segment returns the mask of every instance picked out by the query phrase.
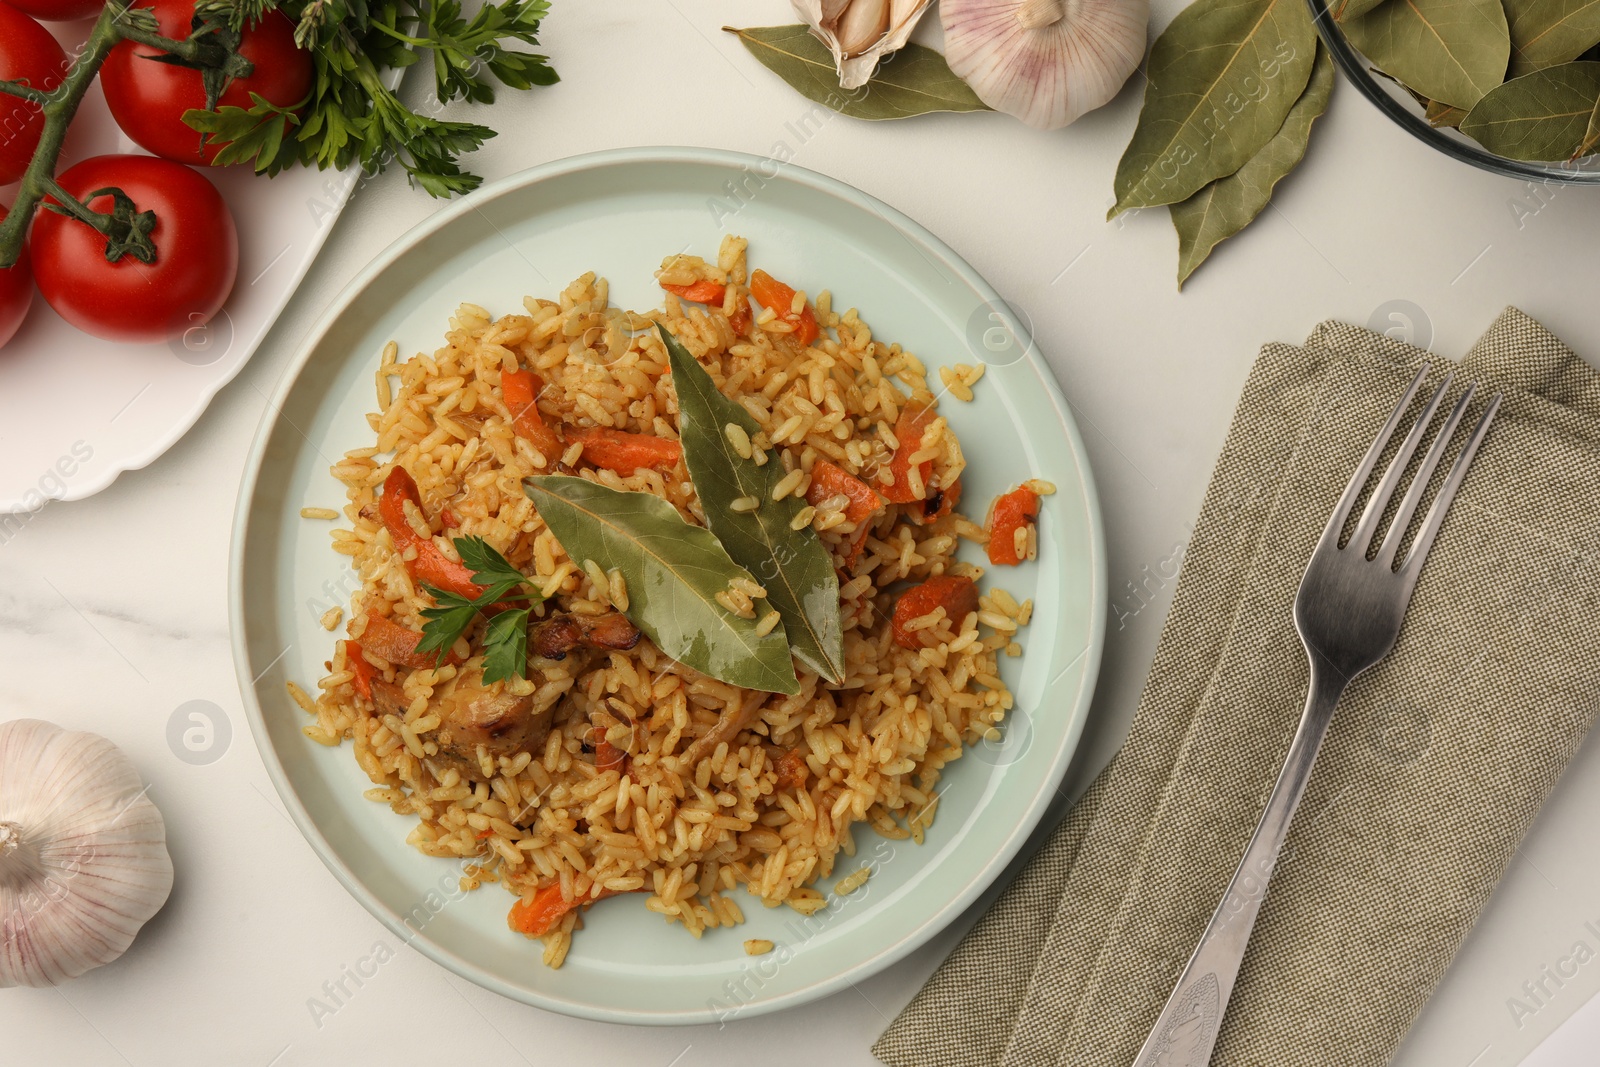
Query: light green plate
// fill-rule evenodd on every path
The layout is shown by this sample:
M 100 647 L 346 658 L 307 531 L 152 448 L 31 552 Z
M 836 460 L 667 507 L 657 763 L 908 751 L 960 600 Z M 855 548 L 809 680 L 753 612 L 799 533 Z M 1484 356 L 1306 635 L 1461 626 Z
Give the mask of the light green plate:
M 626 149 L 558 161 L 502 180 L 442 210 L 390 247 L 353 281 L 308 337 L 258 433 L 241 488 L 231 554 L 230 609 L 237 672 L 256 743 L 289 812 L 336 878 L 392 931 L 447 968 L 504 996 L 575 1016 L 629 1024 L 705 1023 L 777 1010 L 836 991 L 902 958 L 950 922 L 996 878 L 1039 821 L 1066 768 L 1084 722 L 1102 646 L 1106 593 L 1099 513 L 1082 444 L 1047 367 L 993 290 L 949 248 L 909 218 L 836 180 L 755 157 L 696 149 Z M 561 970 L 542 966 L 539 945 L 510 933 L 504 920 L 511 898 L 497 887 L 460 894 L 455 863 L 423 856 L 403 843 L 413 822 L 361 797 L 368 784 L 347 747 L 324 749 L 300 734 L 306 718 L 285 694 L 286 679 L 311 689 L 336 639 L 317 620 L 356 587 L 345 558 L 329 550 L 329 523 L 299 519 L 302 506 L 342 507 L 344 496 L 328 467 L 346 450 L 373 443 L 363 415 L 374 406 L 373 373 L 385 342 L 397 339 L 403 356 L 439 347 L 451 311 L 466 300 L 499 314 L 519 309 L 525 293 L 549 297 L 590 269 L 610 278 L 613 303 L 642 310 L 659 304 L 653 273 L 665 255 L 687 250 L 712 258 L 725 231 L 748 236 L 751 261 L 808 292 L 832 289 L 835 307 L 859 306 L 878 337 L 898 341 L 931 365 L 988 362 L 975 402 L 942 401 L 967 457 L 965 507 L 980 518 L 990 498 L 1031 476 L 1059 486 L 1042 508 L 1039 562 L 1001 571 L 1005 587 L 1037 604 L 1020 659 L 1003 660 L 1018 706 L 999 741 L 976 748 L 949 768 L 937 818 L 922 847 L 857 830 L 858 860 L 843 859 L 838 874 L 869 860 L 876 870 L 865 886 L 809 919 L 737 895 L 749 922 L 695 939 L 625 896 L 592 907 Z M 771 938 L 778 950 L 757 959 L 743 953 L 745 938 Z

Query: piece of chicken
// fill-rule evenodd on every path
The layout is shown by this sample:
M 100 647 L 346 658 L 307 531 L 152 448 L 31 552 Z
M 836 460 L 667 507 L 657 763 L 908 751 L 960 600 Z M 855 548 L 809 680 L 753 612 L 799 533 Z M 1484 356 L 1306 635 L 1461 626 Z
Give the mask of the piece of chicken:
M 629 650 L 637 645 L 642 635 L 640 630 L 625 616 L 616 611 L 596 616 L 583 616 L 565 613 L 555 615 L 534 625 L 529 632 L 529 649 L 532 656 L 561 661 L 573 650 L 582 647 L 605 650 Z
M 431 738 L 437 746 L 436 762 L 457 768 L 466 779 L 487 781 L 479 757 L 480 745 L 490 758 L 510 757 L 521 751 L 534 751 L 546 741 L 565 690 L 546 691 L 541 688 L 523 696 L 512 692 L 503 682 L 485 686 L 478 671 L 463 676 L 433 705 L 441 724 L 423 739 Z M 403 718 L 408 705 L 400 685 L 375 678 L 370 685 L 377 713 Z M 540 706 L 536 706 L 535 694 L 545 692 Z
M 464 673 L 434 703 L 441 724 L 430 734 L 438 749 L 435 759 L 442 765 L 456 767 L 464 778 L 487 781 L 480 757 L 480 749 L 492 760 L 542 748 L 558 716 L 564 719 L 570 711 L 566 699 L 575 680 L 590 667 L 598 650 L 630 650 L 641 639 L 640 631 L 619 612 L 590 617 L 562 613 L 535 624 L 529 632 L 530 659 L 526 674 L 533 690 L 520 696 L 503 681 L 484 685 L 481 672 Z M 371 683 L 373 699 L 380 714 L 392 714 L 404 719 L 407 704 L 400 686 L 376 678 Z M 568 681 L 566 685 L 549 686 L 551 681 Z

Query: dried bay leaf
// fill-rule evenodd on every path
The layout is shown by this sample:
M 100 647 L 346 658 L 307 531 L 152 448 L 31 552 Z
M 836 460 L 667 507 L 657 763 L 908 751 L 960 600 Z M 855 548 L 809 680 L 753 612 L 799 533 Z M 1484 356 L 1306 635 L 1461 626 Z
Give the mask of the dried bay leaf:
M 1424 111 L 1425 117 L 1434 127 L 1456 127 L 1467 114 L 1466 110 L 1436 101 L 1431 100 L 1378 69 L 1369 67 L 1371 73 L 1394 84 L 1411 96 Z
M 761 427 L 742 406 L 722 395 L 707 370 L 663 326 L 656 327 L 667 348 L 678 405 L 683 457 L 709 527 L 733 560 L 749 570 L 767 590 L 766 602 L 780 613 L 793 654 L 831 683 L 841 683 L 845 674 L 838 580 L 829 554 L 809 522 L 796 531 L 791 524 L 807 504 L 803 497 L 790 495 L 780 502 L 772 499 L 774 488 L 788 473 L 772 452 L 764 465 L 740 455 L 724 430 L 729 423 L 738 425 L 750 440 L 756 437 Z M 751 496 L 760 502 L 753 511 L 734 511 L 733 502 Z M 758 616 L 767 610 L 758 599 Z
M 1512 79 L 1484 96 L 1460 124 L 1461 132 L 1472 137 L 1490 151 L 1510 159 L 1529 161 L 1563 161 L 1582 150 L 1600 91 L 1600 61 L 1563 63 Z
M 1425 101 L 1425 116 L 1428 122 L 1435 127 L 1458 127 L 1468 114 L 1466 110 L 1436 101 Z
M 1597 98 L 1587 123 L 1585 135 L 1581 144 L 1573 153 L 1571 158 L 1575 159 L 1592 154 L 1600 145 L 1600 97 Z
M 1265 146 L 1233 175 L 1217 179 L 1188 200 L 1168 207 L 1179 238 L 1178 283 L 1180 287 L 1221 241 L 1239 232 L 1267 206 L 1275 186 L 1303 159 L 1313 122 L 1325 112 L 1335 79 L 1335 66 L 1329 53 L 1319 43 L 1312 75 L 1304 93 L 1291 109 L 1281 129 Z
M 1586 51 L 1600 42 L 1600 0 L 1504 0 L 1512 45 L 1509 74 L 1513 78 L 1543 68 L 1576 60 Z
M 1386 73 L 1428 99 L 1470 110 L 1484 95 L 1504 81 L 1511 47 L 1508 24 L 1499 0 L 1398 0 L 1380 5 L 1365 15 L 1340 23 L 1351 43 Z
M 1388 0 L 1335 0 L 1329 5 L 1329 9 L 1335 21 L 1341 22 L 1347 19 L 1355 19 L 1367 13 Z
M 1316 33 L 1303 0 L 1197 0 L 1179 14 L 1155 42 L 1147 68 L 1149 78 L 1136 130 L 1117 167 L 1114 190 L 1117 198 L 1108 218 L 1132 208 L 1167 205 L 1185 200 L 1210 182 L 1236 172 L 1273 137 L 1308 84 L 1316 52 Z
M 805 97 L 849 117 L 871 120 L 899 119 L 935 112 L 991 111 L 949 67 L 941 53 L 920 45 L 908 44 L 883 61 L 877 73 L 863 86 L 849 91 L 841 88 L 831 52 L 802 24 L 744 28 L 724 27 L 725 31 L 736 34 L 746 49 L 760 62 Z
M 765 636 L 756 633 L 757 623 L 729 612 L 715 597 L 737 578 L 751 579 L 749 572 L 736 565 L 710 530 L 686 522 L 668 501 L 648 493 L 618 491 L 578 477 L 550 475 L 526 479 L 523 488 L 568 556 L 580 564 L 591 559 L 606 571 L 619 570 L 626 582 L 629 602 L 626 614 L 664 654 L 720 681 L 755 690 L 793 694 L 799 691 L 785 631 L 781 623 Z

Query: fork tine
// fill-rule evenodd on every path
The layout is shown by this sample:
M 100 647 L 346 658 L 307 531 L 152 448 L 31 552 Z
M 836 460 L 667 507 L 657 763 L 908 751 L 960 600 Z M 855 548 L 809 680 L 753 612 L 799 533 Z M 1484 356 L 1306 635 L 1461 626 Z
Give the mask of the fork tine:
M 1402 416 L 1413 400 L 1430 369 L 1429 365 L 1423 364 L 1409 385 L 1353 474 L 1330 518 L 1319 541 L 1319 549 L 1327 548 L 1330 543 L 1336 549 L 1339 536 L 1353 507 L 1383 450 L 1399 426 Z
M 1501 401 L 1501 393 L 1496 393 L 1491 398 L 1485 411 L 1452 467 L 1444 483 L 1433 501 L 1401 570 L 1414 580 L 1439 530 L 1445 515 L 1495 416 Z
M 1471 385 L 1457 401 L 1446 422 L 1435 437 L 1399 507 L 1380 547 L 1377 559 L 1391 566 L 1398 552 L 1401 541 L 1441 460 L 1461 421 L 1475 393 L 1476 385 Z
M 1348 547 L 1358 549 L 1364 556 L 1372 541 L 1377 527 L 1389 503 L 1427 428 L 1431 423 L 1453 379 L 1452 372 L 1447 374 L 1411 427 L 1400 447 L 1392 458 L 1381 480 L 1368 500 L 1359 522 L 1348 543 Z

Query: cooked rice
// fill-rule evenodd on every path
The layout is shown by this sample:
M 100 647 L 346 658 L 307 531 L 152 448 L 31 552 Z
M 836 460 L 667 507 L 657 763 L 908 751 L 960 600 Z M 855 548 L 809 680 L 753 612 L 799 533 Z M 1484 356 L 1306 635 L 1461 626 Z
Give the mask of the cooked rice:
M 841 895 L 846 895 L 853 892 L 865 884 L 872 872 L 870 867 L 864 866 L 841 878 L 834 886 L 834 893 Z
M 732 889 L 811 915 L 829 901 L 814 885 L 855 852 L 854 825 L 920 843 L 936 812 L 941 771 L 967 744 L 992 735 L 1013 702 L 997 665 L 1032 608 L 998 589 L 986 592 L 980 611 L 952 620 L 939 608 L 913 623 L 931 645 L 911 651 L 891 640 L 892 586 L 946 572 L 978 578 L 983 570 L 954 557 L 961 539 L 982 540 L 982 529 L 958 513 L 918 527 L 890 508 L 872 525 L 856 563 L 840 573 L 846 678 L 834 687 L 800 666 L 798 695 L 753 694 L 696 673 L 643 641 L 572 678 L 558 666 L 521 686 L 580 692 L 604 715 L 558 720 L 540 751 L 496 758 L 478 749 L 486 785 L 437 760 L 430 702 L 483 663 L 481 651 L 460 665 L 408 671 L 378 664 L 410 701 L 403 715 L 381 716 L 356 693 L 344 641 L 336 644 L 316 701 L 290 682 L 290 696 L 315 717 L 304 733 L 321 744 L 351 740 L 354 758 L 376 786 L 365 795 L 417 820 L 406 840 L 429 856 L 473 859 L 464 889 L 495 880 L 523 899 L 554 883 L 568 901 L 645 890 L 644 906 L 695 934 L 743 921 Z M 644 316 L 609 308 L 607 282 L 587 273 L 553 300 L 525 298 L 522 311 L 497 318 L 473 304 L 460 306 L 439 349 L 399 363 L 392 343 L 380 360 L 374 447 L 354 450 L 332 468 L 346 487 L 352 524 L 332 536 L 361 579 L 349 609 L 354 640 L 372 612 L 418 630 L 431 599 L 420 593 L 375 511 L 382 483 L 396 461 L 416 479 L 426 509 L 408 518 L 454 559 L 450 537 L 479 535 L 504 553 L 550 600 L 544 608 L 589 615 L 628 604 L 622 576 L 567 557 L 522 490 L 523 478 L 581 460 L 581 445 L 548 459 L 515 433 L 499 387 L 502 371 L 530 368 L 546 382 L 538 403 L 549 421 L 677 437 L 676 406 L 664 347 L 650 326 L 665 324 L 762 427 L 754 441 L 735 425 L 724 429 L 739 455 L 776 445 L 788 473 L 779 488 L 802 496 L 814 461 L 825 458 L 866 480 L 886 475 L 899 411 L 910 400 L 933 403 L 922 362 L 898 346 L 877 341 L 854 308 L 838 315 L 826 290 L 815 305 L 824 336 L 801 351 L 783 320 L 763 310 L 752 340 L 737 336 L 727 316 L 748 294 L 744 241 L 729 237 L 714 264 L 686 255 L 665 263 L 659 279 L 684 285 L 705 278 L 728 284 L 723 307 L 700 307 L 666 294 L 663 310 Z M 670 471 L 581 469 L 581 475 L 617 489 L 654 493 L 703 526 L 699 502 L 682 467 Z M 911 446 L 915 461 L 931 460 L 938 485 L 950 485 L 966 466 L 956 436 L 941 417 Z M 803 511 L 841 567 L 858 536 L 841 500 Z M 724 605 L 769 629 L 778 621 L 757 584 L 719 593 Z M 724 713 L 757 702 L 750 727 L 707 751 L 697 745 Z M 582 920 L 574 909 L 545 936 L 544 963 L 559 967 Z M 780 787 L 777 759 L 791 750 L 805 755 L 805 785 Z M 629 755 L 622 768 L 597 769 L 591 753 L 601 736 Z M 982 367 L 959 369 L 955 384 L 969 392 Z M 863 866 L 837 888 L 846 893 L 871 873 Z M 770 942 L 749 941 L 746 951 L 770 951 Z

